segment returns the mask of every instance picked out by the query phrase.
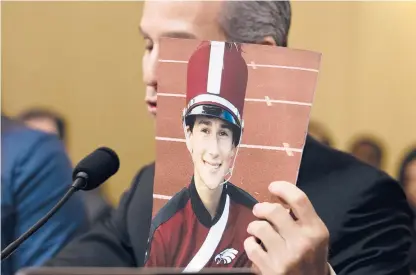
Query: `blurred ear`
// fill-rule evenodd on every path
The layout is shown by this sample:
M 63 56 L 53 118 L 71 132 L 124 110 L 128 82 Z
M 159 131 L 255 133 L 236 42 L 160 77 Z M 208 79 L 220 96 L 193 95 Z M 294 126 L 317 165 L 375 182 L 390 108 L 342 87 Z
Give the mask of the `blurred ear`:
M 273 37 L 269 36 L 265 36 L 267 37 L 263 37 L 265 38 L 257 44 L 272 46 L 277 46 L 277 44 Z

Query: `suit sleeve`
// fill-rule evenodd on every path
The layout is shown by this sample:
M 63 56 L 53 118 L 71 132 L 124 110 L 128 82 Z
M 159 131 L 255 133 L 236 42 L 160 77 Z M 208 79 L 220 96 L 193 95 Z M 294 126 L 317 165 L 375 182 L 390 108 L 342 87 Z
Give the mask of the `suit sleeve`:
M 143 168 L 136 176 L 133 181 L 132 186 L 123 194 L 118 207 L 109 215 L 101 221 L 94 224 L 90 231 L 81 236 L 76 240 L 72 242 L 67 246 L 53 259 L 45 264 L 45 266 L 67 266 L 90 267 L 129 267 L 136 266 L 131 242 L 128 235 L 126 222 L 127 218 L 127 212 L 131 201 L 135 191 L 140 182 L 140 178 L 145 168 Z
M 69 189 L 72 181 L 72 168 L 62 143 L 53 135 L 42 135 L 38 142 L 34 143 L 28 151 L 20 157 L 15 172 L 15 181 L 13 187 L 13 195 L 16 202 L 16 219 L 15 238 L 23 234 L 32 226 L 52 209 Z M 13 271 L 29 266 L 39 266 L 51 258 L 83 229 L 87 221 L 83 202 L 79 194 L 74 194 L 72 198 L 46 223 L 32 237 L 27 239 L 10 258 L 13 262 Z
M 371 184 L 367 184 L 350 204 L 352 207 L 345 213 L 342 238 L 331 245 L 330 257 L 332 255 L 330 262 L 337 275 L 366 275 L 370 274 L 385 275 L 409 275 L 409 261 L 408 256 L 412 241 L 411 232 L 412 216 L 404 194 L 398 183 L 390 178 L 383 174 Z

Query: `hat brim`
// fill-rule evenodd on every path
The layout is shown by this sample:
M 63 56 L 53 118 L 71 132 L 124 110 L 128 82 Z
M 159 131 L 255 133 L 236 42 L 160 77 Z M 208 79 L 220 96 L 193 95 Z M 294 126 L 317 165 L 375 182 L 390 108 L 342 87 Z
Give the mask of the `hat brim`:
M 204 105 L 199 105 L 194 107 L 188 112 L 185 115 L 185 119 L 190 116 L 200 115 L 209 117 L 218 118 L 223 120 L 241 129 L 241 127 L 238 122 L 232 114 L 232 113 L 225 109 L 215 105 L 211 104 L 202 104 Z

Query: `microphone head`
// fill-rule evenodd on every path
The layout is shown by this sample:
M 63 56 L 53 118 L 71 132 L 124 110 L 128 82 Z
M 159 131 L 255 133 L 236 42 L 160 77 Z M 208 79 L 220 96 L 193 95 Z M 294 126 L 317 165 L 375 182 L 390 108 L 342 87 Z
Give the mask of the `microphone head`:
M 96 150 L 81 160 L 75 168 L 73 172 L 73 178 L 74 182 L 79 177 L 86 178 L 84 185 L 78 188 L 84 190 L 91 190 L 96 188 L 99 186 L 118 171 L 120 164 L 119 159 L 117 155 L 112 149 L 105 147 L 101 147 Z

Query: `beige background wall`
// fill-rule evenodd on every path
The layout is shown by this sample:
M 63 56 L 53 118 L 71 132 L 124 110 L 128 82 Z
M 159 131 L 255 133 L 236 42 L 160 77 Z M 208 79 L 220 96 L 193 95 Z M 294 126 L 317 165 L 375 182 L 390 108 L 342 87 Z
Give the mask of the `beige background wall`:
M 144 91 L 141 79 L 141 55 L 143 44 L 138 32 L 142 2 L 1 2 L 2 58 L 2 110 L 13 116 L 25 108 L 37 105 L 52 107 L 65 115 L 69 123 L 69 152 L 75 163 L 98 146 L 105 145 L 115 149 L 121 158 L 121 170 L 105 186 L 107 193 L 115 204 L 120 195 L 128 186 L 137 169 L 154 159 L 153 122 L 147 114 L 143 101 Z M 324 122 L 331 132 L 338 148 L 345 149 L 354 136 L 361 133 L 372 132 L 385 141 L 388 151 L 387 172 L 395 174 L 398 157 L 416 138 L 415 118 L 416 86 L 414 79 L 416 63 L 416 33 L 412 30 L 416 23 L 416 2 L 389 3 L 377 2 L 293 2 L 293 25 L 290 36 L 291 47 L 323 52 L 323 63 L 312 115 L 314 119 Z

